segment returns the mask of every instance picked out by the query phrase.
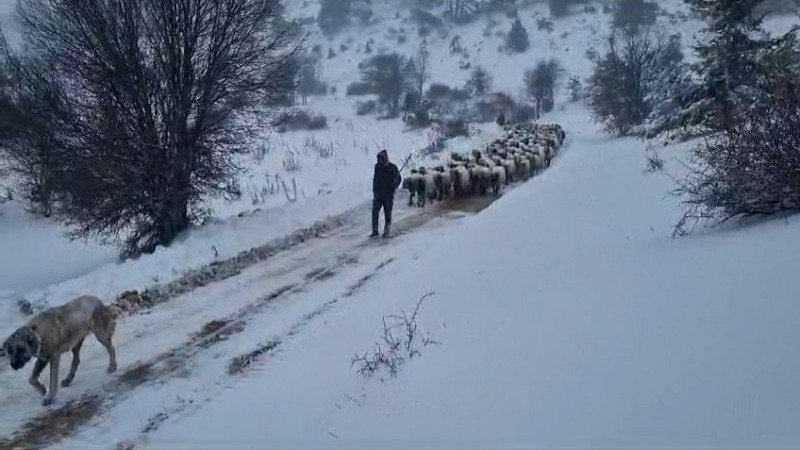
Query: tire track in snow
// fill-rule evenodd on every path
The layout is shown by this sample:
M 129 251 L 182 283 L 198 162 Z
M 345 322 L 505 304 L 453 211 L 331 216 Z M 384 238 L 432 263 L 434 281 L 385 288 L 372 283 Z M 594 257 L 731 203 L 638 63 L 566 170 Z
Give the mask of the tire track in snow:
M 178 377 L 187 377 L 192 375 L 192 362 L 202 353 L 207 351 L 230 336 L 245 331 L 248 322 L 254 317 L 263 313 L 273 302 L 301 292 L 310 284 L 323 282 L 333 277 L 344 267 L 358 263 L 357 257 L 343 257 L 331 266 L 313 269 L 305 273 L 301 280 L 280 287 L 269 294 L 259 298 L 230 315 L 207 322 L 197 331 L 191 334 L 185 342 L 147 360 L 128 367 L 98 390 L 84 393 L 78 399 L 69 401 L 58 407 L 41 413 L 27 420 L 8 438 L 0 438 L 0 448 L 26 448 L 37 449 L 52 445 L 68 437 L 100 415 L 112 409 L 135 393 L 137 388 Z M 412 209 L 411 213 L 396 220 L 393 225 L 399 237 L 425 225 L 435 218 L 462 217 L 452 213 L 460 211 L 471 213 L 478 212 L 497 199 L 493 197 L 476 197 L 457 201 L 446 201 L 424 210 Z M 277 342 L 263 344 L 250 352 L 232 359 L 228 365 L 228 375 L 239 375 L 276 350 L 282 341 L 296 335 L 312 320 L 335 306 L 338 300 L 333 300 L 325 303 L 310 313 L 305 315 L 286 331 Z M 155 429 L 172 414 L 178 413 L 190 404 L 167 411 L 161 411 L 151 418 L 146 428 Z M 343 294 L 344 298 L 351 296 L 374 276 L 375 272 L 390 264 L 392 260 L 387 260 L 352 286 Z M 391 245 L 396 239 L 380 240 L 376 241 L 363 238 L 356 240 L 353 248 L 356 254 L 373 245 Z

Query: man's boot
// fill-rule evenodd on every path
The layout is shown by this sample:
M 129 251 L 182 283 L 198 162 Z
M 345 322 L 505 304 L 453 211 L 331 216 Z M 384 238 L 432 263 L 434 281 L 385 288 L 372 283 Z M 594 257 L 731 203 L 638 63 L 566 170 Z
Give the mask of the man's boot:
M 369 236 L 370 238 L 379 236 L 379 234 L 378 230 L 373 229 L 370 235 Z
M 384 231 L 382 237 L 384 238 L 388 238 L 390 234 L 390 225 L 388 224 L 387 223 L 384 227 Z

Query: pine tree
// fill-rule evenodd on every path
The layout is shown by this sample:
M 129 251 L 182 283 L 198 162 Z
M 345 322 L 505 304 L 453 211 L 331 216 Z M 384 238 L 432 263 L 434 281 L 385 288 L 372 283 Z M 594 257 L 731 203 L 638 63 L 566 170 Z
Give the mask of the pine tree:
M 765 37 L 761 25 L 763 17 L 756 14 L 755 9 L 765 0 L 683 0 L 699 15 L 708 21 L 708 26 L 701 31 L 709 39 L 694 48 L 700 61 L 693 68 L 702 83 L 688 96 L 692 99 L 683 106 L 678 123 L 684 127 L 699 127 L 702 133 L 717 131 L 730 127 L 734 117 L 740 110 L 758 101 L 756 75 L 758 71 L 757 55 L 776 44 L 777 40 Z
M 522 24 L 519 18 L 516 18 L 506 38 L 506 45 L 508 49 L 514 52 L 524 52 L 529 48 L 530 44 L 527 31 Z

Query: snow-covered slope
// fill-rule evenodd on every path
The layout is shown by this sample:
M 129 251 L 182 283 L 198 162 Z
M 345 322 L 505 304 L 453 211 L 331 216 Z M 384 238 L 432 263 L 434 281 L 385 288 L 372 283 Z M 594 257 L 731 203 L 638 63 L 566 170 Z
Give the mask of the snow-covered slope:
M 800 389 L 794 380 L 800 365 L 798 350 L 800 307 L 794 296 L 794 257 L 800 250 L 797 222 L 778 222 L 738 231 L 672 241 L 670 231 L 676 217 L 676 200 L 662 198 L 671 181 L 661 175 L 644 175 L 641 144 L 633 140 L 611 140 L 593 131 L 580 107 L 553 116 L 572 131 L 567 148 L 549 171 L 502 197 L 479 215 L 439 233 L 432 231 L 418 233 L 380 255 L 395 261 L 364 284 L 356 295 L 345 298 L 340 287 L 307 288 L 304 301 L 340 300 L 310 320 L 301 333 L 284 337 L 276 354 L 255 364 L 242 378 L 217 378 L 216 395 L 188 394 L 176 385 L 158 396 L 137 396 L 107 415 L 104 424 L 87 430 L 63 444 L 87 444 L 132 439 L 142 448 L 253 448 L 267 446 L 500 446 L 504 447 L 675 446 L 797 446 L 800 442 L 796 421 L 800 408 Z M 364 380 L 350 364 L 351 356 L 372 350 L 382 335 L 381 317 L 413 310 L 418 299 L 430 292 L 420 308 L 418 334 L 428 333 L 440 345 L 419 346 L 421 354 L 407 361 L 394 378 L 383 372 Z M 143 419 L 170 401 L 172 395 L 194 405 L 165 419 L 156 430 L 140 436 L 130 433 L 145 426 Z M 233 339 L 256 343 L 286 326 L 267 319 Z M 678 164 L 667 162 L 667 170 L 678 171 Z
M 543 174 L 508 193 L 476 217 L 453 221 L 449 215 L 397 216 L 404 234 L 376 248 L 362 242 L 369 227 L 366 207 L 362 221 L 227 279 L 195 290 L 122 320 L 118 328 L 120 375 L 109 378 L 103 371 L 105 356 L 97 344 L 87 344 L 75 385 L 58 393 L 65 401 L 83 401 L 95 409 L 86 415 L 80 404 L 50 413 L 60 424 L 39 423 L 40 434 L 77 432 L 56 447 L 106 446 L 131 438 L 140 448 L 306 446 L 474 445 L 493 446 L 799 446 L 800 392 L 793 381 L 800 359 L 794 348 L 800 306 L 793 299 L 793 257 L 800 246 L 794 220 L 673 240 L 670 231 L 680 213 L 676 199 L 665 196 L 674 184 L 661 174 L 645 176 L 644 142 L 599 134 L 582 105 L 567 105 L 563 89 L 547 122 L 560 122 L 569 135 L 566 149 Z M 1 253 L 0 266 L 38 275 L 22 281 L 13 275 L 13 289 L 38 305 L 56 304 L 86 291 L 110 300 L 123 291 L 177 278 L 182 272 L 237 253 L 369 200 L 371 168 L 377 147 L 387 147 L 395 162 L 429 143 L 427 131 L 404 131 L 401 121 L 354 115 L 357 98 L 344 96 L 346 85 L 357 79 L 366 41 L 373 38 L 373 53 L 396 50 L 410 57 L 421 42 L 404 1 L 373 0 L 374 23 L 348 28 L 329 42 L 312 26 L 310 42 L 337 54 L 323 61 L 322 77 L 337 93 L 310 99 L 304 109 L 327 116 L 329 130 L 279 134 L 265 129 L 265 151 L 243 156 L 250 171 L 241 178 L 242 199 L 212 202 L 216 216 L 171 246 L 139 259 L 117 265 L 106 248 L 57 251 L 61 244 L 37 239 L 0 238 L 0 247 L 15 242 L 15 251 Z M 525 55 L 510 56 L 497 50 L 511 22 L 503 14 L 429 36 L 433 81 L 461 87 L 470 71 L 458 68 L 463 57 L 449 53 L 449 42 L 458 33 L 473 65 L 480 64 L 492 72 L 495 89 L 515 94 L 521 91 L 523 72 L 541 58 L 557 57 L 566 69 L 565 79 L 589 74 L 585 51 L 602 46 L 610 16 L 582 12 L 556 21 L 553 34 L 536 28 L 536 17 L 548 17 L 544 3 L 519 9 L 533 46 Z M 350 364 L 352 355 L 371 351 L 382 336 L 381 317 L 409 310 L 429 291 L 420 311 L 420 328 L 441 344 L 426 346 L 393 377 L 363 379 Z M 0 440 L 39 411 L 38 396 L 25 385 L 27 374 L 0 371 Z M 450 149 L 470 150 L 498 135 L 495 124 L 477 125 L 471 137 L 450 142 Z M 661 19 L 689 45 L 699 25 L 696 21 Z M 0 315 L 0 332 L 7 333 L 26 319 L 8 302 Z M 686 146 L 663 148 L 669 172 L 678 175 Z M 317 2 L 289 2 L 289 11 L 297 17 L 316 16 Z M 230 360 L 248 354 L 246 369 L 230 375 Z M 19 254 L 35 255 L 38 269 L 15 264 Z M 774 22 L 777 31 L 797 22 L 786 18 Z M 287 170 L 283 163 L 295 157 L 300 170 Z M 663 2 L 672 13 L 682 11 L 679 2 Z M 406 29 L 404 43 L 390 29 Z M 334 149 L 331 156 L 316 151 L 319 146 Z M 289 186 L 288 199 L 276 175 Z M 5 214 L 3 224 L 21 215 Z

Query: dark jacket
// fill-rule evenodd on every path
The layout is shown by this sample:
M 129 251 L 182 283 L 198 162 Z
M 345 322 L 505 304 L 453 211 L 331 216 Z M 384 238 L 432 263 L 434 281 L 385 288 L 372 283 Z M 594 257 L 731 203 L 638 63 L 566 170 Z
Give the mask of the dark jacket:
M 401 185 L 402 178 L 396 165 L 390 162 L 383 164 L 377 163 L 375 164 L 373 180 L 373 194 L 375 198 L 385 198 L 392 197 L 397 189 Z

